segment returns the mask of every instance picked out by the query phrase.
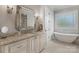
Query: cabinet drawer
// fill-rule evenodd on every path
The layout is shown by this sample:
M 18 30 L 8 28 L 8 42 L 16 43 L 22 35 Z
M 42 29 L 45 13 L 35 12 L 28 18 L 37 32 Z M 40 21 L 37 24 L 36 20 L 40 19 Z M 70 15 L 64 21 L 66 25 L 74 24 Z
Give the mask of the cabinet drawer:
M 27 52 L 27 42 L 28 41 L 25 40 L 21 41 L 11 44 L 8 46 L 10 54 L 11 53 L 23 53 Z

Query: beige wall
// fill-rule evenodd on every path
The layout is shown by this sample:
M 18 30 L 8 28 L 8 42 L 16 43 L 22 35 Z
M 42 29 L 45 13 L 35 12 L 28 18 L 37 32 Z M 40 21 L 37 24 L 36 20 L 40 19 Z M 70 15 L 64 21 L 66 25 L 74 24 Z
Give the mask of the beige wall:
M 13 6 L 13 10 L 12 14 L 8 14 L 7 11 L 7 5 L 0 5 L 0 30 L 1 28 L 1 27 L 6 26 L 9 28 L 8 34 L 9 33 L 11 33 L 16 31 L 15 28 L 15 16 L 16 10 L 16 6 Z

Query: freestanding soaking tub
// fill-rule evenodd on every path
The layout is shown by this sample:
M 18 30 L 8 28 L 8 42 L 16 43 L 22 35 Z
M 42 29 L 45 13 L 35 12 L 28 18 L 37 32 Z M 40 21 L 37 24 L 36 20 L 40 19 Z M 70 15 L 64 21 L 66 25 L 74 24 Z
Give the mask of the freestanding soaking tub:
M 79 35 L 77 34 L 67 34 L 56 32 L 54 32 L 55 37 L 56 39 L 64 42 L 71 43 L 76 40 L 76 39 Z

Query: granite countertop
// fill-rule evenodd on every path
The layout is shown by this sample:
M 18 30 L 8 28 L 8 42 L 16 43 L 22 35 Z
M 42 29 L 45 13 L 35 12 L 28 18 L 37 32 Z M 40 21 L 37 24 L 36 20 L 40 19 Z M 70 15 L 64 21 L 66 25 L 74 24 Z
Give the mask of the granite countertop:
M 12 36 L 8 36 L 10 37 L 0 39 L 0 45 L 6 45 L 10 43 L 22 40 L 26 38 L 26 39 L 32 37 L 36 35 L 34 34 L 29 33 L 27 34 L 17 35 L 17 34 Z
M 4 38 L 0 39 L 0 47 L 2 45 L 6 45 L 10 43 L 16 42 L 22 40 L 30 38 L 40 34 L 41 33 L 43 32 L 40 31 L 38 32 L 34 33 L 36 34 L 32 33 L 23 34 L 19 35 L 17 34 Z

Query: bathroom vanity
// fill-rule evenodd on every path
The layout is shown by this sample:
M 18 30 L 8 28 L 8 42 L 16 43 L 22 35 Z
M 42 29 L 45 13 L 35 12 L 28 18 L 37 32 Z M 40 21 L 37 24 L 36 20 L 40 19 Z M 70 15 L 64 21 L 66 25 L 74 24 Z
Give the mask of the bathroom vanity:
M 45 37 L 45 33 L 41 32 L 37 32 L 36 34 L 32 34 L 28 33 L 29 34 L 24 34 L 20 36 L 16 34 L 17 35 L 12 36 L 2 39 L 0 39 L 0 53 L 36 53 L 40 52 L 44 49 L 46 44 Z

